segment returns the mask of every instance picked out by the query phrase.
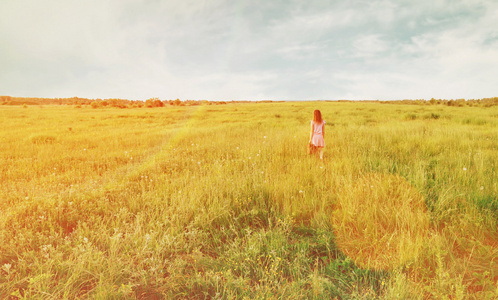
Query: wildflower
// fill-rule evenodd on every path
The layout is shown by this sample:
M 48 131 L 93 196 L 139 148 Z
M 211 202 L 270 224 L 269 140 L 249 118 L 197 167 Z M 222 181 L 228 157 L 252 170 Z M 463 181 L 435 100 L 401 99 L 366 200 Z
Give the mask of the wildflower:
M 467 168 L 465 167 L 464 166 L 463 171 L 467 171 Z
M 12 265 L 7 263 L 3 265 L 3 269 L 6 270 L 7 273 L 9 273 L 11 266 Z
M 480 190 L 483 190 L 485 188 L 482 186 L 481 185 Z
M 263 137 L 266 139 L 266 136 Z

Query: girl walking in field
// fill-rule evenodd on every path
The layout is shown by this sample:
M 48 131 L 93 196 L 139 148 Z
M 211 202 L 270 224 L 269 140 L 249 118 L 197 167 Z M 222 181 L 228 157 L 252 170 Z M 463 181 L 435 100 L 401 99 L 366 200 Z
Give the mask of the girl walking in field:
M 318 148 L 320 159 L 323 160 L 323 153 L 325 145 L 324 136 L 324 128 L 325 122 L 322 118 L 321 113 L 318 109 L 314 111 L 313 119 L 311 122 L 310 140 L 309 142 Z

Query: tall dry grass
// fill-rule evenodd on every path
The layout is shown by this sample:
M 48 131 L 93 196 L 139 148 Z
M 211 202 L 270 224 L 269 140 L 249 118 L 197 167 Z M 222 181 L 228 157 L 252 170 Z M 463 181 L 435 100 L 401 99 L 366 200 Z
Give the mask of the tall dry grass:
M 435 298 L 478 299 L 496 297 L 498 233 L 496 229 L 498 205 L 496 172 L 498 137 L 496 108 L 386 105 L 374 103 L 289 102 L 211 106 L 148 108 L 127 110 L 60 107 L 2 107 L 0 122 L 0 192 L 0 297 L 35 299 L 54 298 L 195 298 L 366 299 Z M 326 150 L 323 162 L 304 154 L 313 109 L 320 109 L 326 121 Z

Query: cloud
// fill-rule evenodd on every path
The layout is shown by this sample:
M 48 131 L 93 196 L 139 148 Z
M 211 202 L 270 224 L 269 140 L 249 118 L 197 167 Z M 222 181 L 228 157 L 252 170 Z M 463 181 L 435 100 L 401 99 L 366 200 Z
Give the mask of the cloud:
M 0 3 L 0 94 L 19 96 L 68 97 L 76 96 L 100 98 L 119 97 L 131 99 L 164 98 L 228 100 L 237 99 L 331 99 L 344 98 L 359 99 L 432 98 L 472 98 L 497 96 L 493 78 L 498 77 L 498 3 L 490 0 L 352 1 L 261 1 L 187 1 L 91 0 L 82 2 L 55 0 L 41 2 L 29 0 L 5 0 Z
M 355 50 L 352 54 L 353 57 L 361 57 L 370 58 L 381 54 L 389 49 L 389 43 L 383 40 L 381 34 L 372 34 L 368 35 L 360 36 L 353 42 L 354 51 Z

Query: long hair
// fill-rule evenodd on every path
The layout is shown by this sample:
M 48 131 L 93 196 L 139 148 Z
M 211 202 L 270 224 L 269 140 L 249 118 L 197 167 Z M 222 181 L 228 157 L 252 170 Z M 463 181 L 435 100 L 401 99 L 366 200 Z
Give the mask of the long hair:
M 313 121 L 317 124 L 321 124 L 322 122 L 322 118 L 320 110 L 314 110 Z

